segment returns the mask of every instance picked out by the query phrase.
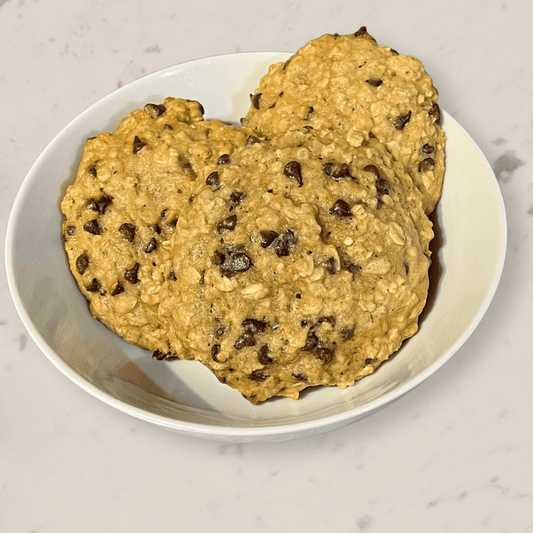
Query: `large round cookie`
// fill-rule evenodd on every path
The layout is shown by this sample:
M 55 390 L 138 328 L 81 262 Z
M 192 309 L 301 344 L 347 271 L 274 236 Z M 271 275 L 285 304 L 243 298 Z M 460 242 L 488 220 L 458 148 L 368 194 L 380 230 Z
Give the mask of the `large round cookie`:
M 245 142 L 246 134 L 244 130 L 215 121 L 203 121 L 203 107 L 197 102 L 168 98 L 161 104 L 150 104 L 129 114 L 113 133 L 103 133 L 87 141 L 74 184 L 69 187 L 61 205 L 64 215 L 63 234 L 70 267 L 81 291 L 89 301 L 92 314 L 126 340 L 152 351 L 155 357 L 162 358 L 170 353 L 165 324 L 158 319 L 159 292 L 164 279 L 165 264 L 169 258 L 169 242 L 181 210 L 193 199 L 197 175 L 203 175 L 205 165 L 223 163 L 235 148 Z
M 413 57 L 401 55 L 388 47 L 380 46 L 363 28 L 353 35 L 325 35 L 306 44 L 286 62 L 272 65 L 251 98 L 251 107 L 242 123 L 264 135 L 284 132 L 290 129 L 313 128 L 317 130 L 333 129 L 350 141 L 357 132 L 376 138 L 384 143 L 395 159 L 401 162 L 423 195 L 424 210 L 428 214 L 432 212 L 440 196 L 444 171 L 444 153 L 445 137 L 440 125 L 440 111 L 437 101 L 438 94 L 422 63 Z
M 417 330 L 417 319 L 427 297 L 429 260 L 418 233 L 431 237 L 431 225 L 418 202 L 420 232 L 405 208 L 417 209 L 405 186 L 409 178 L 401 179 L 382 160 L 380 144 L 371 140 L 354 149 L 331 133 L 318 136 L 296 131 L 263 140 L 234 153 L 224 168 L 206 168 L 203 188 L 183 210 L 171 242 L 171 273 L 161 291 L 160 317 L 169 324 L 169 338 L 178 357 L 199 359 L 223 382 L 238 390 L 254 404 L 274 396 L 298 397 L 300 390 L 313 385 L 335 385 L 344 388 L 372 372 Z M 411 184 L 412 194 L 421 195 Z

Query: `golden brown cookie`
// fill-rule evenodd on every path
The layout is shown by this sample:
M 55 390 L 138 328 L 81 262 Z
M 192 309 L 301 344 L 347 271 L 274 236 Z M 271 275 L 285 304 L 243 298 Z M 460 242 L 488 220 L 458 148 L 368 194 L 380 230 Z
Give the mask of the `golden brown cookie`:
M 182 211 L 171 244 L 171 276 L 167 276 L 161 292 L 160 318 L 169 324 L 169 338 L 178 357 L 197 359 L 212 370 L 219 380 L 238 390 L 253 404 L 277 395 L 297 398 L 301 390 L 314 385 L 346 387 L 370 373 L 399 348 L 403 340 L 417 332 L 417 320 L 425 302 L 428 285 L 427 240 L 432 237 L 431 225 L 422 211 L 420 194 L 407 177 L 398 176 L 382 156 L 382 146 L 370 138 L 354 148 L 331 132 L 322 135 L 293 131 L 280 135 L 274 135 L 235 152 L 225 167 L 206 167 L 202 181 L 205 185 Z M 417 229 L 409 210 L 417 210 Z
M 286 62 L 272 65 L 251 98 L 251 107 L 242 123 L 264 135 L 296 129 L 334 130 L 349 141 L 359 133 L 378 139 L 403 166 L 423 195 L 424 210 L 428 214 L 432 212 L 440 196 L 444 171 L 444 153 L 445 137 L 440 125 L 440 111 L 437 101 L 438 93 L 420 61 L 413 57 L 401 55 L 388 47 L 380 46 L 363 28 L 353 35 L 325 35 L 306 44 Z
M 158 317 L 159 292 L 164 279 L 165 264 L 169 259 L 169 242 L 181 210 L 194 198 L 196 178 L 204 174 L 205 164 L 222 165 L 237 146 L 245 143 L 246 135 L 244 130 L 215 121 L 203 121 L 203 107 L 197 102 L 168 98 L 161 104 L 150 104 L 129 114 L 113 133 L 103 133 L 87 141 L 74 184 L 69 187 L 60 207 L 64 213 L 63 234 L 70 267 L 81 291 L 88 300 L 93 315 L 126 340 L 152 351 L 157 359 L 170 355 L 166 326 Z

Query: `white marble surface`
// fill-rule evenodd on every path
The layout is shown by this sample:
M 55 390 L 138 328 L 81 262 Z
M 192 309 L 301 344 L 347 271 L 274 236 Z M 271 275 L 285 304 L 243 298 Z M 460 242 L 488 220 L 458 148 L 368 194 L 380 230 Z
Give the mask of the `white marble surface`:
M 266 2 L 198 0 L 194 2 L 103 0 L 0 0 L 0 405 L 0 531 L 7 533 L 198 531 L 483 532 L 533 533 L 533 348 L 531 344 L 533 277 L 533 72 L 531 65 L 533 4 L 528 0 L 449 0 L 445 2 L 312 0 L 308 1 L 272 0 Z M 440 104 L 467 129 L 487 156 L 499 180 L 508 215 L 509 241 L 506 266 L 496 298 L 477 330 L 452 360 L 420 387 L 378 414 L 339 430 L 316 437 L 283 443 L 226 445 L 174 435 L 119 413 L 76 387 L 51 365 L 30 339 L 16 313 L 7 286 L 4 264 L 5 229 L 14 198 L 30 166 L 56 133 L 86 107 L 118 87 L 148 73 L 184 61 L 217 54 L 264 50 L 291 51 L 323 33 L 350 33 L 365 24 L 380 43 L 422 58 L 440 91 Z

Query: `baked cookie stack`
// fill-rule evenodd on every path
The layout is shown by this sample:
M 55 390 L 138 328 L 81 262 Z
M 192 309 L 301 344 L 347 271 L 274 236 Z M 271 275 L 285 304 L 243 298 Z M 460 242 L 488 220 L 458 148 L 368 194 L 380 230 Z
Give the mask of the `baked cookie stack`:
M 250 109 L 240 128 L 204 118 L 200 103 L 171 98 L 129 114 L 113 134 L 103 133 L 87 141 L 75 183 L 69 188 L 61 206 L 65 218 L 63 233 L 71 270 L 95 317 L 125 339 L 151 351 L 156 359 L 172 358 L 196 359 L 254 404 L 275 396 L 298 398 L 300 391 L 313 385 L 348 387 L 387 360 L 418 327 L 418 318 L 426 302 L 432 225 L 428 218 L 439 199 L 444 170 L 444 143 L 436 91 L 421 62 L 379 45 L 363 28 L 351 36 L 326 35 L 307 44 L 286 62 L 272 65 L 251 98 Z

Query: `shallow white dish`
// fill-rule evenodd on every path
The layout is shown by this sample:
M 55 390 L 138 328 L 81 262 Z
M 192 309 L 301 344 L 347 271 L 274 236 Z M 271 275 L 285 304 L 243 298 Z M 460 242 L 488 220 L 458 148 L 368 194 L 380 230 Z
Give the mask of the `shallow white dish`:
M 125 343 L 92 318 L 68 268 L 60 233 L 62 217 L 58 206 L 75 173 L 86 138 L 103 131 L 113 131 L 125 115 L 149 102 L 160 103 L 167 95 L 198 100 L 204 105 L 207 119 L 215 118 L 236 123 L 248 110 L 250 95 L 271 63 L 287 59 L 287 53 L 247 53 L 207 58 L 168 68 L 133 82 L 97 102 L 68 125 L 52 141 L 32 167 L 19 192 L 9 220 L 6 243 L 6 264 L 9 287 L 19 315 L 37 345 L 55 366 L 81 388 L 110 405 L 130 415 L 181 434 L 224 441 L 247 442 L 286 440 L 314 435 L 343 426 L 376 412 L 420 384 L 452 357 L 474 331 L 489 306 L 501 276 L 506 249 L 506 219 L 499 187 L 488 163 L 472 139 L 453 118 L 443 111 L 443 127 L 447 135 L 446 170 L 443 194 L 434 218 L 436 227 L 429 303 L 423 314 L 419 332 L 403 346 L 399 353 L 370 376 L 344 391 L 333 388 L 309 391 L 298 401 L 279 399 L 254 407 L 237 392 L 220 384 L 201 364 L 189 361 L 157 362 L 147 352 Z

